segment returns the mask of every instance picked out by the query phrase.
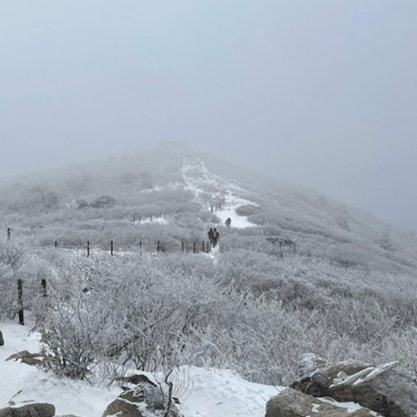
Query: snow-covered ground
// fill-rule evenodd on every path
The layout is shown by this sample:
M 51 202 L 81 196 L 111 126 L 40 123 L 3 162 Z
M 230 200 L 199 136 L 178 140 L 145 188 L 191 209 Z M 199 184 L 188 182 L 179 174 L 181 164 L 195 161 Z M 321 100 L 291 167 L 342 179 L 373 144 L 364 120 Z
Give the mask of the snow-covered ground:
M 224 204 L 218 209 L 214 213 L 221 221 L 222 224 L 224 224 L 229 217 L 231 220 L 231 227 L 238 228 L 255 227 L 256 225 L 248 220 L 249 219 L 245 216 L 238 215 L 236 210 L 240 207 L 250 204 L 254 204 L 247 200 L 239 197 L 235 194 L 231 192 L 224 195 Z
M 165 224 L 169 224 L 164 216 L 150 216 L 148 217 L 137 219 L 135 219 L 134 224 L 136 225 L 140 225 L 150 223 Z
M 5 361 L 8 357 L 22 350 L 27 350 L 32 353 L 39 352 L 40 337 L 38 333 L 29 331 L 31 326 L 22 326 L 15 322 L 0 322 L 0 328 L 5 340 L 5 345 L 0 347 L 0 409 L 9 406 L 20 406 L 28 403 L 39 402 L 47 402 L 55 405 L 57 416 L 73 414 L 85 417 L 100 417 L 108 405 L 121 393 L 121 389 L 117 387 L 93 386 L 86 382 L 57 377 L 52 373 L 12 360 Z M 185 417 L 263 417 L 265 413 L 265 405 L 270 398 L 278 393 L 279 388 L 247 382 L 238 375 L 228 370 L 205 369 L 186 366 L 180 368 L 172 378 L 181 403 L 180 408 Z
M 212 211 L 220 220 L 223 225 L 227 218 L 231 218 L 231 227 L 240 228 L 253 227 L 257 225 L 249 221 L 247 217 L 238 215 L 236 211 L 239 207 L 256 204 L 240 196 L 246 193 L 244 189 L 232 181 L 228 181 L 214 174 L 210 173 L 203 161 L 199 160 L 186 160 L 181 170 L 185 184 L 185 188 L 195 194 L 196 200 L 200 202 L 200 196 L 209 194 L 213 200 L 218 200 L 219 206 L 208 205 L 207 208 Z
M 5 360 L 12 355 L 23 350 L 35 353 L 40 351 L 40 335 L 36 332 L 30 332 L 30 326 L 22 326 L 15 322 L 0 322 L 0 328 L 5 340 L 5 345 L 0 347 L 0 409 L 9 406 L 19 406 L 33 402 L 47 402 L 56 405 L 56 416 L 69 415 L 79 415 L 85 417 L 98 417 L 102 415 L 107 406 L 121 393 L 121 388 L 114 386 L 93 386 L 87 382 L 58 377 L 50 372 L 12 360 Z M 183 366 L 173 374 L 174 394 L 180 398 L 180 409 L 185 417 L 264 417 L 266 401 L 278 393 L 281 388 L 252 383 L 244 380 L 238 375 L 228 370 L 206 369 L 189 366 Z M 238 215 L 236 211 L 239 207 L 254 203 L 242 197 L 244 190 L 239 186 L 210 173 L 202 161 L 186 161 L 183 167 L 182 172 L 187 189 L 194 193 L 197 201 L 203 204 L 200 195 L 210 195 L 212 200 L 222 203 L 212 211 L 224 225 L 227 218 L 231 218 L 231 227 L 242 228 L 256 226 L 245 217 Z M 154 217 L 152 221 L 163 224 L 167 221 L 162 217 Z M 215 256 L 218 250 L 213 250 L 209 256 Z M 151 220 L 141 219 L 140 225 Z M 206 204 L 207 209 L 212 210 L 211 206 Z

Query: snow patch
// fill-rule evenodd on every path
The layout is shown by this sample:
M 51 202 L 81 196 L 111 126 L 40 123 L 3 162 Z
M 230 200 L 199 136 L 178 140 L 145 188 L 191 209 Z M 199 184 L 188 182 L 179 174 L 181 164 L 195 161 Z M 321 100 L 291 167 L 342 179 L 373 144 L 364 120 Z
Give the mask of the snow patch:
M 247 217 L 238 215 L 236 210 L 240 207 L 248 205 L 256 206 L 257 204 L 242 197 L 245 193 L 245 190 L 235 182 L 226 180 L 219 176 L 211 174 L 202 160 L 186 160 L 182 166 L 181 171 L 185 184 L 185 189 L 191 191 L 195 196 L 197 201 L 204 206 L 204 205 L 216 215 L 224 225 L 226 219 L 231 218 L 231 227 L 238 228 L 256 227 L 257 225 L 249 221 Z M 211 200 L 219 202 L 218 206 L 205 202 L 203 196 L 209 195 Z
M 86 382 L 56 376 L 50 372 L 15 361 L 5 361 L 9 356 L 23 350 L 35 353 L 40 351 L 40 333 L 29 331 L 30 327 L 20 325 L 11 321 L 0 322 L 0 327 L 6 344 L 0 347 L 0 408 L 11 406 L 21 406 L 28 403 L 47 402 L 56 405 L 56 416 L 71 415 L 78 415 L 86 417 L 100 417 L 109 404 L 119 396 L 122 390 L 117 387 L 92 386 Z M 174 384 L 174 394 L 180 398 L 180 410 L 185 417 L 264 417 L 266 402 L 283 388 L 253 383 L 244 380 L 237 374 L 229 370 L 207 369 L 190 366 L 183 366 L 176 370 L 170 379 Z M 162 380 L 156 374 L 155 380 Z M 27 322 L 31 321 L 27 316 Z
M 400 363 L 397 361 L 393 362 L 382 364 L 376 367 L 368 367 L 349 376 L 348 376 L 343 372 L 339 372 L 338 376 L 333 380 L 333 384 L 329 386 L 332 388 L 337 387 L 343 385 L 358 385 L 367 381 L 388 370 L 398 365 Z
M 360 404 L 353 402 L 339 402 L 329 397 L 322 397 L 317 399 L 319 400 L 319 401 L 331 404 L 334 406 L 345 409 L 348 413 L 353 413 L 363 408 Z M 374 411 L 370 410 L 369 411 L 370 414 L 376 417 L 383 417 L 382 415 Z

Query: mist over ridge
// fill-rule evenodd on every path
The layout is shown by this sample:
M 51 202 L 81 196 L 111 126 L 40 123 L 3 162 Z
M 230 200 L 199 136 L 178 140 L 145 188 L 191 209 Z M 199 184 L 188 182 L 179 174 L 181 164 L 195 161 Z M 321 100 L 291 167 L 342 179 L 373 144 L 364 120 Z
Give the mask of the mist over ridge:
M 170 225 L 176 229 L 172 238 L 179 240 L 183 237 L 203 240 L 208 226 L 212 223 L 219 224 L 214 213 L 210 213 L 209 207 L 228 192 L 228 182 L 212 184 L 198 201 L 194 195 L 185 189 L 181 169 L 186 161 L 201 161 L 210 173 L 242 187 L 241 195 L 253 202 L 254 206 L 238 208 L 260 229 L 239 232 L 245 234 L 255 234 L 261 246 L 265 244 L 265 239 L 275 235 L 294 240 L 298 246 L 300 253 L 338 259 L 342 263 L 365 266 L 372 262 L 376 267 L 401 268 L 415 267 L 417 263 L 417 240 L 413 235 L 379 220 L 373 215 L 354 208 L 302 186 L 272 179 L 234 164 L 227 160 L 227 156 L 219 157 L 195 149 L 185 143 L 172 141 L 161 143 L 156 147 L 128 154 L 113 155 L 101 160 L 65 166 L 3 180 L 0 191 L 2 196 L 1 203 L 3 230 L 11 225 L 32 241 L 43 241 L 46 230 L 54 225 L 61 231 L 67 227 L 74 230 L 67 222 L 77 221 L 80 229 L 85 221 L 102 221 L 103 235 L 96 239 L 122 234 L 121 230 L 129 230 L 127 243 L 132 241 L 131 221 L 134 217 L 153 216 L 171 216 Z M 94 207 L 104 195 L 109 199 L 107 207 Z M 88 237 L 86 231 L 80 230 L 80 236 Z M 49 240 L 61 240 L 59 234 Z M 364 254 L 369 251 L 374 255 L 370 258 Z M 186 218 L 187 228 L 183 223 Z
M 417 48 L 417 0 L 357 2 L 252 0 L 149 2 L 23 1 L 2 3 L 0 18 L 1 151 L 0 156 L 0 346 L 0 407 L 54 403 L 57 416 L 105 416 L 105 406 L 125 389 L 125 376 L 145 372 L 166 394 L 160 414 L 171 415 L 176 397 L 184 417 L 262 417 L 268 399 L 300 377 L 300 359 L 318 358 L 318 363 L 364 362 L 366 373 L 339 372 L 329 388 L 367 383 L 395 364 L 399 372 L 409 374 L 407 387 L 391 382 L 405 398 L 412 389 L 417 406 L 417 157 Z M 11 359 L 23 355 L 23 349 L 35 352 L 35 368 Z M 315 405 L 309 414 L 320 413 Z

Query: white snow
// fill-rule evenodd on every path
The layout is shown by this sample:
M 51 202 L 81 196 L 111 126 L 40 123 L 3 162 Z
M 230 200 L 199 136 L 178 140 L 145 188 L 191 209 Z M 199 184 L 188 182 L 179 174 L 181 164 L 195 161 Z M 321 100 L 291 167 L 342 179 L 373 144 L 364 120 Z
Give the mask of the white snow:
M 395 362 L 386 363 L 378 366 L 374 368 L 363 378 L 361 378 L 354 382 L 353 385 L 358 385 L 367 381 L 384 372 L 398 365 L 400 363 L 397 361 L 393 361 Z
M 139 220 L 135 220 L 134 224 L 139 225 L 145 224 L 148 223 L 167 224 L 169 224 L 164 216 L 153 216 L 151 217 L 146 217 L 142 218 Z
M 337 387 L 343 385 L 358 385 L 365 382 L 386 371 L 398 365 L 400 363 L 397 361 L 382 364 L 376 367 L 368 367 L 349 376 L 342 372 L 339 372 L 338 377 L 334 379 L 333 384 L 329 386 L 332 388 Z
M 318 401 L 331 404 L 337 407 L 345 409 L 348 413 L 353 413 L 361 409 L 363 407 L 359 404 L 354 402 L 339 402 L 329 397 L 320 397 L 322 398 L 317 398 L 317 402 Z M 383 417 L 382 415 L 374 411 L 370 410 L 369 413 L 374 416 L 377 417 Z
M 280 388 L 262 385 L 245 381 L 239 375 L 227 370 L 205 369 L 194 367 L 183 367 L 178 371 L 184 375 L 181 379 L 186 381 L 188 379 L 190 387 L 185 396 L 184 402 L 181 409 L 185 417 L 229 417 L 233 416 L 248 417 L 264 416 L 266 403 L 271 397 L 278 394 Z
M 194 193 L 197 201 L 203 204 L 201 196 L 209 194 L 212 200 L 221 203 L 219 207 L 214 207 L 210 204 L 206 205 L 209 210 L 213 209 L 213 213 L 219 218 L 223 225 L 227 218 L 231 219 L 231 227 L 238 228 L 255 227 L 256 225 L 248 220 L 247 216 L 239 216 L 236 211 L 239 207 L 257 204 L 242 197 L 245 192 L 243 188 L 234 182 L 226 180 L 221 177 L 214 174 L 210 173 L 203 161 L 199 160 L 186 160 L 181 170 L 185 184 L 185 188 Z
M 99 387 L 93 387 L 86 382 L 60 378 L 49 372 L 13 360 L 5 361 L 8 357 L 22 350 L 27 350 L 32 353 L 39 352 L 40 335 L 35 332 L 29 333 L 29 327 L 10 322 L 0 323 L 0 329 L 5 340 L 5 345 L 0 347 L 0 373 L 1 377 L 0 386 L 0 408 L 14 405 L 21 406 L 28 403 L 39 402 L 46 402 L 56 405 L 56 415 L 72 414 L 86 416 L 101 416 L 108 404 L 114 400 L 120 392 L 119 388 L 104 389 Z
M 231 218 L 231 227 L 240 228 L 255 227 L 256 225 L 248 220 L 247 216 L 242 216 L 238 215 L 236 211 L 239 207 L 244 206 L 250 204 L 255 205 L 248 200 L 238 197 L 235 193 L 228 192 L 224 197 L 224 205 L 219 209 L 214 212 L 224 225 L 226 219 Z
M 27 350 L 32 353 L 39 352 L 40 335 L 36 332 L 29 332 L 30 326 L 21 326 L 15 321 L 0 322 L 0 327 L 6 344 L 0 347 L 0 409 L 9 406 L 21 406 L 28 403 L 39 402 L 47 402 L 55 405 L 57 416 L 73 414 L 85 417 L 98 417 L 102 415 L 107 406 L 122 392 L 119 387 L 93 386 L 87 382 L 57 377 L 52 372 L 47 371 L 12 360 L 6 361 L 8 357 L 22 350 Z M 174 395 L 178 396 L 181 402 L 180 409 L 185 417 L 264 417 L 266 402 L 279 392 L 280 388 L 253 383 L 244 380 L 238 375 L 228 370 L 206 369 L 188 366 L 178 369 L 171 379 L 174 383 Z

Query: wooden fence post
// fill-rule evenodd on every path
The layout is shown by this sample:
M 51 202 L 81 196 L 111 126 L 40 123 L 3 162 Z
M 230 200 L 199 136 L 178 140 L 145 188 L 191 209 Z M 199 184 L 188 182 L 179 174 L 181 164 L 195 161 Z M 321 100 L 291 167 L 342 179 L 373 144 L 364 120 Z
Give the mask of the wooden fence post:
M 202 241 L 202 253 L 205 253 L 205 243 L 206 242 Z
M 54 243 L 54 247 L 57 248 L 58 247 L 58 243 L 56 240 Z
M 185 250 L 185 243 L 183 242 L 181 242 L 181 249 L 183 253 Z
M 24 325 L 24 315 L 23 296 L 23 290 L 22 279 L 18 279 L 17 283 L 18 289 L 18 296 L 19 316 L 19 324 Z
M 110 248 L 111 256 L 113 256 L 113 251 L 114 247 L 113 244 L 113 240 L 111 240 L 110 243 Z
M 87 241 L 87 256 L 90 256 L 90 241 Z
M 197 251 L 196 246 L 196 242 L 193 242 L 193 253 L 196 253 Z
M 157 244 L 157 251 L 159 254 L 160 250 L 160 242 L 158 239 Z
M 43 297 L 47 297 L 46 281 L 46 279 L 42 279 L 41 281 L 42 291 L 42 295 Z
M 140 255 L 142 255 L 142 241 L 140 241 L 139 244 Z

